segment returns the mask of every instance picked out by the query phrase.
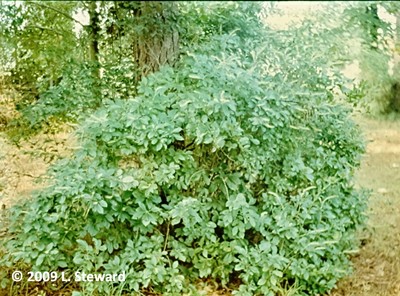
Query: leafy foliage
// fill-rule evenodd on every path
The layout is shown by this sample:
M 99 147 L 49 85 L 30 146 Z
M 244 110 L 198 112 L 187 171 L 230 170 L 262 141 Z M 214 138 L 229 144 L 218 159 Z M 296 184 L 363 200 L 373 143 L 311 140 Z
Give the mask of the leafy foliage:
M 210 40 L 217 35 L 221 35 L 228 34 L 235 31 L 237 36 L 243 38 L 243 37 L 257 39 L 262 33 L 262 27 L 260 27 L 260 17 L 264 17 L 268 14 L 267 4 L 260 5 L 260 3 L 254 2 L 215 2 L 206 4 L 197 2 L 180 3 L 180 15 L 178 22 L 182 37 L 182 44 L 185 46 L 190 46 L 194 44 L 200 44 Z
M 31 135 L 50 123 L 52 125 L 55 118 L 59 121 L 76 121 L 88 111 L 96 109 L 105 97 L 115 99 L 122 98 L 119 89 L 131 90 L 133 95 L 141 76 L 157 70 L 159 66 L 177 59 L 179 51 L 176 30 L 176 18 L 175 3 L 157 2 L 129 2 L 124 1 L 108 2 L 56 2 L 42 3 L 31 1 L 26 1 L 15 6 L 6 5 L 0 7 L 0 15 L 4 22 L 2 26 L 6 33 L 1 43 L 7 45 L 8 51 L 2 54 L 3 58 L 15 64 L 12 66 L 13 80 L 25 96 L 15 104 L 22 116 L 11 124 L 11 138 L 19 138 L 13 134 Z M 76 15 L 75 13 L 88 14 L 90 20 L 88 25 L 83 24 Z M 124 82 L 117 81 L 124 76 Z
M 71 60 L 70 65 L 65 68 L 59 83 L 52 87 L 41 93 L 38 100 L 26 106 L 21 107 L 24 120 L 28 122 L 30 128 L 39 128 L 52 119 L 62 121 L 76 122 L 80 119 L 85 118 L 89 111 L 96 109 L 102 104 L 104 100 L 117 100 L 129 97 L 136 93 L 137 67 L 127 59 L 118 64 L 112 63 L 105 64 L 102 69 L 104 74 L 101 80 L 96 79 L 92 74 L 94 70 L 98 67 L 92 63 L 77 63 Z
M 372 114 L 382 114 L 394 112 L 398 112 L 399 99 L 396 90 L 397 81 L 399 80 L 399 69 L 396 61 L 398 53 L 390 43 L 398 43 L 398 37 L 392 24 L 378 16 L 378 9 L 384 10 L 389 15 L 395 16 L 399 9 L 398 3 L 392 2 L 362 2 L 358 3 L 354 3 L 345 9 L 343 14 L 343 18 L 346 25 L 343 30 L 349 30 L 345 28 L 351 28 L 353 33 L 348 41 L 354 43 L 354 39 L 362 45 L 359 50 L 353 50 L 347 53 L 348 56 L 359 61 L 360 73 L 360 78 L 363 90 L 362 102 Z
M 333 103 L 330 85 L 335 83 L 335 78 L 316 68 L 315 59 L 305 59 L 299 36 L 275 34 L 268 31 L 268 35 L 248 40 L 232 32 L 211 37 L 187 53 L 175 68 L 164 66 L 159 72 L 142 79 L 137 90 L 137 96 L 123 100 L 104 100 L 104 105 L 84 121 L 77 134 L 81 145 L 72 158 L 61 161 L 52 168 L 52 184 L 23 206 L 14 209 L 11 229 L 17 237 L 6 245 L 10 251 L 1 264 L 22 261 L 32 265 L 33 270 L 62 269 L 73 271 L 112 273 L 126 272 L 127 282 L 116 287 L 109 283 L 85 283 L 85 290 L 108 294 L 123 290 L 138 292 L 146 288 L 168 294 L 177 294 L 195 289 L 191 284 L 199 278 L 210 278 L 225 285 L 236 280 L 241 283 L 235 295 L 273 295 L 284 287 L 295 285 L 305 295 L 323 293 L 333 287 L 336 281 L 350 271 L 348 256 L 354 246 L 354 232 L 363 219 L 366 198 L 352 186 L 353 169 L 358 165 L 363 146 L 356 127 L 348 118 L 349 110 Z M 286 47 L 288 39 L 296 43 L 291 47 Z M 128 90 L 122 97 L 131 96 Z
M 59 120 L 66 116 L 70 121 L 77 118 L 88 109 L 93 109 L 99 105 L 99 98 L 94 96 L 93 89 L 99 87 L 98 84 L 91 75 L 93 66 L 89 64 L 79 64 L 77 65 L 72 63 L 67 67 L 65 67 L 64 72 L 58 84 L 49 88 L 40 94 L 39 99 L 35 103 L 30 104 L 29 108 L 22 108 L 23 115 L 29 122 L 31 127 L 35 127 L 43 121 L 51 117 L 57 118 Z
M 71 14 L 75 7 L 75 3 L 63 1 L 65 2 L 54 2 L 49 6 L 36 2 L 30 2 L 25 5 L 1 5 L 0 14 L 2 18 L 4 33 L 4 38 L 8 38 L 9 50 L 12 45 L 11 54 L 15 65 L 12 70 L 14 82 L 22 87 L 26 93 L 31 90 L 31 96 L 26 100 L 30 100 L 42 90 L 47 88 L 58 77 L 68 61 L 68 57 L 79 56 L 79 51 L 76 50 L 75 41 L 76 37 L 72 30 L 74 24 L 70 19 L 61 14 L 57 11 L 63 11 L 66 15 Z

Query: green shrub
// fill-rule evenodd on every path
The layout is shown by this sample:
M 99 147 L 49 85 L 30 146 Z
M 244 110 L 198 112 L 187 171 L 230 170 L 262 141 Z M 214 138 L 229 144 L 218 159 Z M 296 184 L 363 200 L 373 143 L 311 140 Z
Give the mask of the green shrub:
M 130 62 L 125 60 L 122 64 L 108 63 L 102 67 L 103 73 L 102 79 L 98 80 L 93 77 L 94 66 L 89 63 L 76 64 L 72 62 L 65 70 L 57 84 L 42 92 L 37 100 L 28 104 L 24 103 L 20 105 L 21 116 L 11 121 L 8 127 L 7 133 L 10 139 L 16 142 L 29 137 L 41 131 L 50 132 L 57 130 L 57 125 L 64 122 L 76 123 L 100 106 L 105 101 L 122 99 L 132 96 L 136 93 L 137 83 L 137 77 L 134 65 Z
M 32 128 L 37 128 L 45 122 L 49 121 L 50 118 L 65 119 L 76 121 L 77 118 L 89 109 L 93 109 L 99 105 L 99 96 L 95 95 L 94 89 L 99 88 L 98 84 L 92 76 L 93 66 L 88 63 L 82 63 L 78 64 L 71 61 L 70 65 L 64 69 L 63 73 L 58 83 L 42 92 L 37 100 L 30 104 L 21 108 L 23 119 L 27 121 Z
M 231 1 L 229 2 L 214 2 L 210 3 L 194 2 L 183 2 L 179 3 L 179 9 L 180 13 L 178 19 L 178 27 L 182 38 L 181 43 L 185 46 L 191 47 L 195 44 L 201 44 L 212 39 L 216 36 L 221 35 L 228 34 L 235 31 L 237 35 L 245 39 L 247 38 L 256 39 L 262 34 L 263 29 L 260 25 L 260 16 L 265 16 L 267 12 L 272 11 L 271 7 L 266 8 L 268 4 L 257 2 L 247 2 Z
M 286 287 L 294 285 L 305 295 L 323 293 L 333 287 L 336 281 L 350 271 L 348 256 L 354 246 L 354 232 L 364 217 L 365 197 L 353 188 L 352 177 L 363 147 L 358 131 L 348 117 L 349 110 L 329 102 L 329 91 L 324 88 L 301 84 L 301 80 L 287 79 L 297 71 L 270 75 L 265 71 L 266 54 L 271 55 L 270 62 L 274 61 L 273 52 L 268 50 L 256 57 L 249 58 L 252 47 L 233 54 L 234 45 L 222 45 L 230 36 L 221 36 L 220 40 L 206 46 L 225 49 L 218 54 L 189 53 L 175 69 L 166 67 L 142 80 L 138 88 L 138 96 L 133 99 L 110 101 L 86 120 L 78 132 L 80 147 L 71 158 L 60 161 L 51 171 L 53 183 L 25 205 L 14 209 L 11 229 L 17 237 L 6 245 L 9 251 L 1 264 L 23 261 L 31 265 L 33 270 L 63 270 L 108 273 L 126 272 L 127 281 L 117 287 L 107 283 L 83 283 L 86 291 L 98 291 L 104 295 L 121 291 L 139 291 L 146 288 L 162 293 L 175 295 L 191 289 L 198 278 L 210 278 L 224 285 L 234 282 L 240 282 L 236 295 L 272 295 Z M 309 74 L 318 80 L 323 76 L 309 65 Z

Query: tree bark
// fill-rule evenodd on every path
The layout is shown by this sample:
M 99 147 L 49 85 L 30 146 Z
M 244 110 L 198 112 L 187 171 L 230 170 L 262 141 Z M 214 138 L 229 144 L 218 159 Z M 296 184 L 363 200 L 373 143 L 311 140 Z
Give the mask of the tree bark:
M 96 1 L 93 1 L 89 3 L 89 14 L 90 20 L 89 27 L 90 31 L 89 54 L 89 60 L 95 64 L 95 70 L 93 71 L 93 75 L 96 79 L 100 77 L 99 72 L 99 41 L 100 23 L 99 14 L 96 9 L 97 5 Z
M 179 35 L 177 30 L 173 28 L 172 24 L 173 20 L 173 16 L 176 11 L 175 3 L 161 2 L 152 2 L 140 1 L 134 13 L 136 18 L 148 27 L 139 34 L 135 34 L 132 44 L 132 54 L 134 62 L 138 65 L 140 72 L 138 79 L 158 70 L 162 66 L 166 64 L 173 65 L 179 55 Z

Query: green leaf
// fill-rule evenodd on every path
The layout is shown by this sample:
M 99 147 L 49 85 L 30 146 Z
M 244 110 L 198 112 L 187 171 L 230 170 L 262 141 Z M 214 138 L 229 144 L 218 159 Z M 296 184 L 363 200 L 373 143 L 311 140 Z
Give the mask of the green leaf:
M 37 267 L 38 266 L 41 266 L 45 258 L 45 254 L 40 254 L 38 258 L 37 258 L 35 263 Z

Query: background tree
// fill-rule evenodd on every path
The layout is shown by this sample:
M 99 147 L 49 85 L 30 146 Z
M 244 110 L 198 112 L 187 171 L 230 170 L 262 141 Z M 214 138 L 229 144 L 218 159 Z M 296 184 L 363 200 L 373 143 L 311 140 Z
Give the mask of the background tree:
M 363 91 L 362 98 L 358 98 L 369 110 L 373 114 L 377 115 L 388 114 L 396 114 L 399 110 L 398 88 L 397 86 L 399 79 L 399 70 L 397 66 L 396 50 L 394 44 L 396 44 L 396 33 L 397 27 L 394 23 L 382 18 L 383 13 L 384 14 L 394 17 L 398 14 L 398 5 L 395 3 L 383 2 L 360 2 L 349 6 L 345 9 L 343 17 L 345 20 L 345 24 L 344 28 L 353 28 L 353 33 L 347 42 L 351 42 L 355 45 L 359 43 L 359 49 L 355 46 L 345 54 L 354 61 L 358 61 L 360 66 L 360 78 Z M 344 32 L 349 29 L 343 29 Z M 359 42 L 355 42 L 358 38 Z
M 32 97 L 36 96 L 42 91 L 53 85 L 55 80 L 60 76 L 66 60 L 73 55 L 80 55 L 74 48 L 75 42 L 75 37 L 72 30 L 74 22 L 70 16 L 74 6 L 67 2 L 63 2 L 53 3 L 52 7 L 36 2 L 28 2 L 25 4 L 2 4 L 2 14 L 4 33 L 3 38 L 7 38 L 8 42 L 13 45 L 13 49 L 12 56 L 14 64 L 12 71 L 14 79 L 13 83 L 24 88 L 25 93 L 31 92 Z M 65 11 L 62 15 L 59 11 Z

